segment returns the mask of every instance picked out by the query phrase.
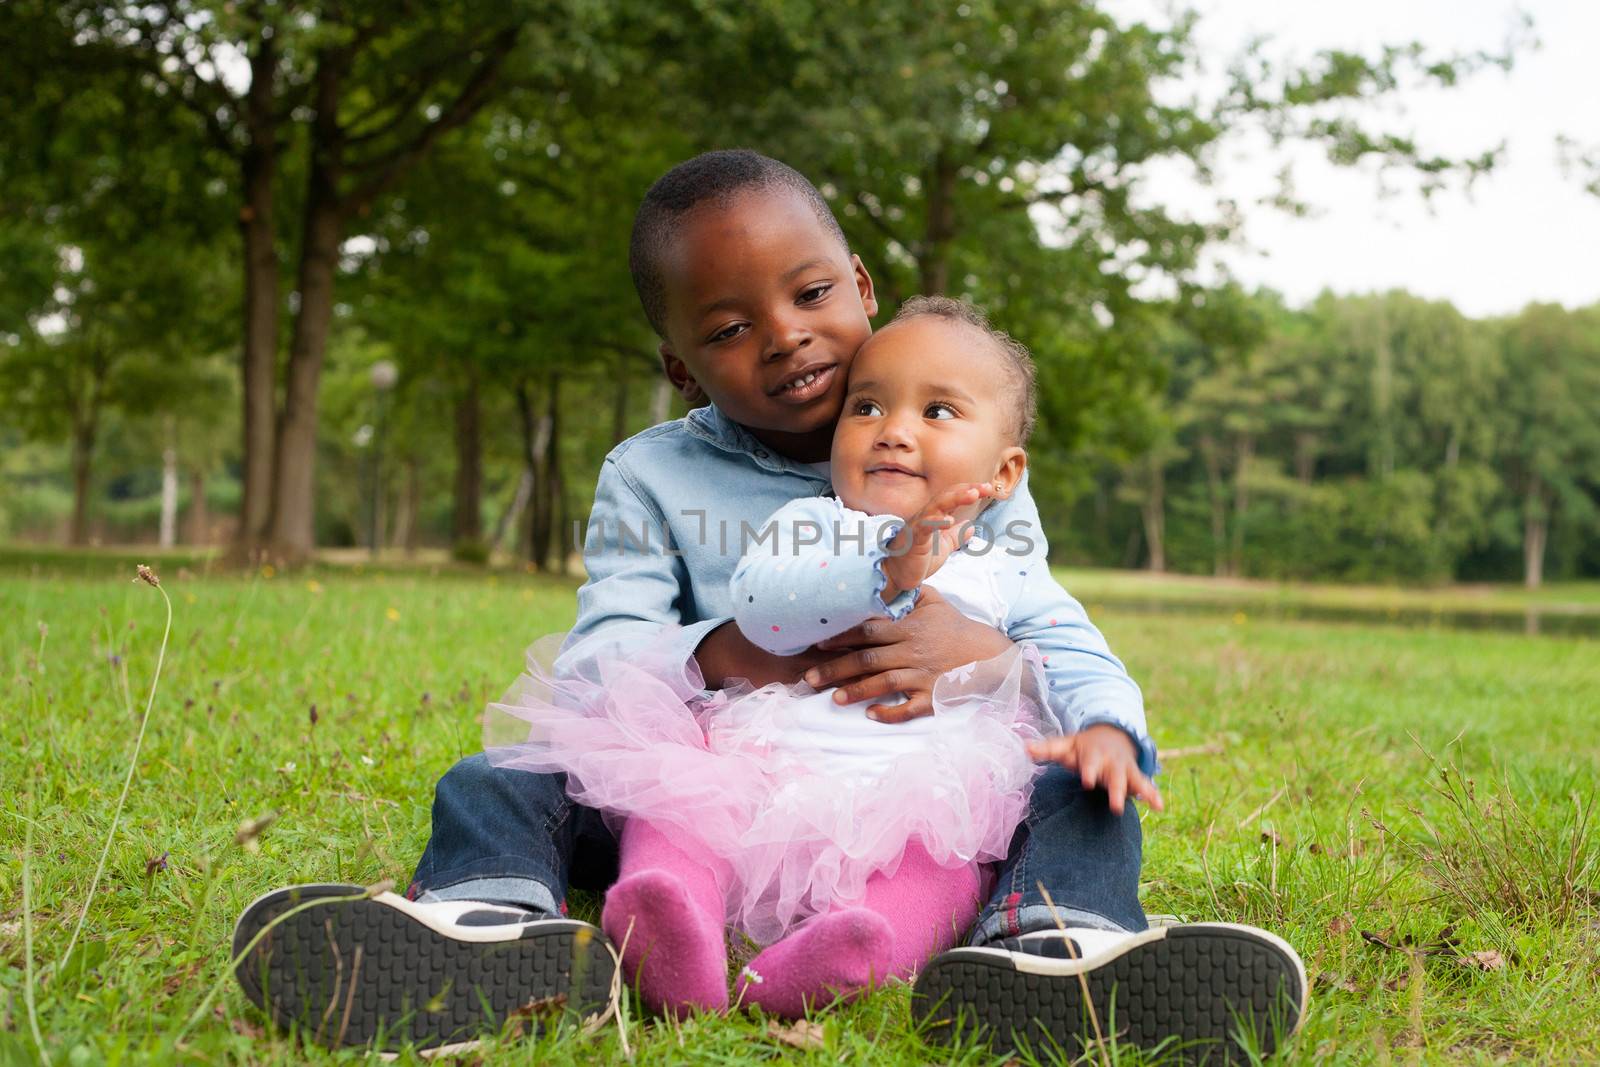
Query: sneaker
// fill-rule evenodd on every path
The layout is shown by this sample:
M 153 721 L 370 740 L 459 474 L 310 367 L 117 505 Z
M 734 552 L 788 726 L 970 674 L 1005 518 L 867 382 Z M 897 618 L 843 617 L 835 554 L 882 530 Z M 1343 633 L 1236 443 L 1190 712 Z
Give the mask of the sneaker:
M 913 988 L 912 1018 L 929 1042 L 947 1045 L 967 1036 L 981 1036 L 999 1053 L 1064 1051 L 1075 1057 L 1101 1034 L 1147 1051 L 1178 1055 L 1186 1061 L 1215 1063 L 1250 1062 L 1254 1056 L 1272 1055 L 1299 1026 L 1307 1007 L 1307 976 L 1297 952 L 1280 938 L 1253 927 L 1222 923 L 1194 923 L 1157 927 L 1135 935 L 1080 928 L 1032 933 L 982 947 L 957 948 L 937 956 L 922 971 Z
M 562 1016 L 596 1023 L 608 1018 L 615 1006 L 617 957 L 606 936 L 591 923 L 550 917 L 506 905 L 468 901 L 414 902 L 389 892 L 306 908 L 271 929 L 237 965 L 236 975 L 246 996 L 281 1029 L 296 1029 L 310 1041 L 330 1048 L 373 1045 L 386 1052 L 406 1046 L 452 1052 L 518 1015 L 533 1031 Z M 360 895 L 363 887 L 319 884 L 282 888 L 259 897 L 245 909 L 236 926 L 233 945 L 236 958 L 274 918 L 309 900 Z

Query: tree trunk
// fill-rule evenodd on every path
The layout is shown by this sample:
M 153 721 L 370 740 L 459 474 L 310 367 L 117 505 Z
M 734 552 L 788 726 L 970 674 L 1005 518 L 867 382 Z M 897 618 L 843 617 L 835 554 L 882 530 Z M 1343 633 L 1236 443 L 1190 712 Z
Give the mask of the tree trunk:
M 92 461 L 97 435 L 97 419 L 92 416 L 75 424 L 73 435 L 71 459 L 74 482 L 74 503 L 70 529 L 70 543 L 75 546 L 83 546 L 89 542 L 88 523 L 88 508 L 92 469 Z
M 278 330 L 278 264 L 275 246 L 276 113 L 274 103 L 277 56 L 273 38 L 262 37 L 251 59 L 251 83 L 244 110 L 250 143 L 241 156 L 243 203 L 239 215 L 243 242 L 244 301 L 243 312 L 244 338 L 241 375 L 243 391 L 243 487 L 235 550 L 242 560 L 251 559 L 266 536 L 272 507 Z
M 535 459 L 535 468 L 538 474 L 534 493 L 530 537 L 530 559 L 540 571 L 550 571 L 558 531 L 552 530 L 558 518 L 559 462 L 557 413 L 559 409 L 559 375 L 551 374 L 549 381 L 546 409 L 538 431 L 536 443 L 543 445 Z
M 1373 383 L 1373 399 L 1376 422 L 1377 454 L 1377 477 L 1384 481 L 1393 474 L 1396 460 L 1395 431 L 1392 414 L 1394 385 L 1393 358 L 1387 316 L 1381 316 Z
M 1237 458 L 1234 476 L 1234 488 L 1233 511 L 1231 529 L 1229 570 L 1231 575 L 1236 577 L 1242 574 L 1242 556 L 1245 532 L 1245 517 L 1248 507 L 1248 472 L 1253 459 L 1254 440 L 1249 436 L 1242 436 L 1237 443 Z
M 1294 464 L 1297 482 L 1308 488 L 1312 483 L 1315 471 L 1317 447 L 1317 435 L 1307 432 L 1298 432 L 1294 439 Z
M 1145 540 L 1148 547 L 1148 569 L 1154 573 L 1163 573 L 1166 568 L 1164 548 L 1164 466 L 1152 455 L 1148 460 L 1148 485 L 1141 507 Z
M 291 345 L 282 418 L 279 425 L 276 457 L 270 547 L 274 556 L 292 563 L 308 559 L 314 548 L 315 464 L 318 392 L 332 316 L 335 277 L 344 220 L 337 195 L 337 162 L 343 149 L 337 115 L 342 65 L 336 60 L 320 62 L 317 77 L 317 114 L 314 122 L 298 277 L 299 303 Z
M 612 444 L 619 444 L 627 437 L 628 413 L 631 379 L 631 366 L 619 356 L 617 371 L 617 379 L 613 399 Z
M 1524 583 L 1527 588 L 1533 589 L 1542 586 L 1544 557 L 1548 533 L 1548 515 L 1539 482 L 1536 478 L 1528 491 L 1524 514 Z
M 1099 552 L 1102 547 L 1108 552 L 1112 541 L 1110 530 L 1112 511 L 1111 493 L 1107 478 L 1097 476 L 1094 481 L 1093 502 L 1093 534 Z
M 393 543 L 402 548 L 407 557 L 414 557 L 418 544 L 418 534 L 421 491 L 420 480 L 420 459 L 414 454 L 408 454 L 404 462 L 405 475 Z
M 1217 576 L 1225 575 L 1226 509 L 1222 494 L 1222 476 L 1214 438 L 1208 434 L 1201 434 L 1198 441 L 1207 476 L 1208 501 L 1210 505 L 1211 535 L 1213 547 L 1213 573 Z
M 956 230 L 954 198 L 959 171 L 941 148 L 924 178 L 928 190 L 926 222 L 922 244 L 918 256 L 920 292 L 925 295 L 943 295 L 949 286 L 949 249 Z
M 373 451 L 373 506 L 371 547 L 374 559 L 380 555 L 382 546 L 390 542 L 389 531 L 390 499 L 389 484 L 392 480 L 384 462 L 387 408 L 387 394 L 380 394 L 377 398 L 376 430 Z
M 1136 566 L 1140 552 L 1140 548 L 1143 541 L 1142 531 L 1137 527 L 1130 527 L 1126 541 L 1122 558 L 1119 565 L 1121 569 L 1130 570 Z
M 306 243 L 300 266 L 300 300 L 289 361 L 284 410 L 278 432 L 272 516 L 271 549 L 275 555 L 292 562 L 308 559 L 314 547 L 314 489 L 318 390 L 332 316 L 333 288 L 341 224 L 335 207 L 314 194 L 307 208 Z
M 651 425 L 658 425 L 668 420 L 671 412 L 671 404 L 674 391 L 671 384 L 663 374 L 656 379 L 651 402 Z
M 519 476 L 512 498 L 497 520 L 491 542 L 492 546 L 501 551 L 507 551 L 506 542 L 530 500 L 536 479 L 532 469 L 525 465 Z
M 169 414 L 164 420 L 166 443 L 164 447 L 159 532 L 159 543 L 161 548 L 168 549 L 175 547 L 177 536 L 178 486 L 179 476 L 175 418 Z
M 569 516 L 566 502 L 559 420 L 559 408 L 554 405 L 559 387 L 559 377 L 552 376 L 550 389 L 552 401 L 549 423 L 549 444 L 546 455 L 547 463 L 546 477 L 552 502 L 553 529 L 552 538 L 556 572 L 564 575 L 569 573 L 569 554 L 566 534 L 569 526 Z
M 465 384 L 457 397 L 455 408 L 455 468 L 452 537 L 454 545 L 474 544 L 482 541 L 482 467 L 480 378 L 476 368 L 469 366 Z
M 1544 520 L 1528 518 L 1525 523 L 1525 534 L 1524 551 L 1525 573 L 1524 583 L 1527 588 L 1533 589 L 1541 587 L 1545 548 L 1547 537 L 1547 524 Z
M 188 514 L 186 541 L 192 545 L 203 545 L 209 543 L 210 535 L 210 522 L 205 494 L 206 490 L 206 473 L 198 467 L 190 473 L 190 506 Z
M 515 389 L 523 449 L 523 468 L 512 500 L 497 521 L 493 543 L 504 550 L 508 539 L 512 532 L 519 529 L 518 521 L 532 499 L 537 482 L 537 474 L 547 442 L 548 427 L 544 420 L 536 418 L 533 412 L 533 403 L 526 381 L 519 381 Z M 531 538 L 526 538 L 524 555 L 531 558 L 531 550 L 525 547 L 531 544 Z

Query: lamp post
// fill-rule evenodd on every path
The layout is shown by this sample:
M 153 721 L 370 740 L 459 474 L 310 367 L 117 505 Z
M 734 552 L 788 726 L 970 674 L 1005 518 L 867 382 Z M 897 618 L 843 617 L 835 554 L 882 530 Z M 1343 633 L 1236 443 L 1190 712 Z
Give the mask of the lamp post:
M 370 488 L 369 509 L 369 542 L 371 557 L 376 561 L 380 548 L 380 508 L 383 455 L 388 394 L 392 391 L 398 380 L 398 369 L 392 361 L 380 360 L 371 367 L 369 378 L 375 393 L 376 416 L 375 421 L 373 472 Z

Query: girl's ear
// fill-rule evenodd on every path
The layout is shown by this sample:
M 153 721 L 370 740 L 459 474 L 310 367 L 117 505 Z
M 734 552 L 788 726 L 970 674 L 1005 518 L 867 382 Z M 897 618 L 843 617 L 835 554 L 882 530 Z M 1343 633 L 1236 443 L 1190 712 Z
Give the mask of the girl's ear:
M 667 342 L 662 342 L 658 348 L 664 372 L 669 381 L 691 407 L 704 403 L 707 397 L 700 385 L 692 376 L 687 365 L 672 352 Z
M 860 299 L 869 318 L 875 316 L 878 311 L 878 304 L 875 295 L 874 284 L 859 255 L 851 254 L 851 260 L 852 268 Z
M 997 496 L 1002 499 L 1009 498 L 1020 482 L 1026 469 L 1027 461 L 1026 453 L 1020 446 L 1010 446 L 1002 452 L 1001 459 L 992 481 L 995 485 Z

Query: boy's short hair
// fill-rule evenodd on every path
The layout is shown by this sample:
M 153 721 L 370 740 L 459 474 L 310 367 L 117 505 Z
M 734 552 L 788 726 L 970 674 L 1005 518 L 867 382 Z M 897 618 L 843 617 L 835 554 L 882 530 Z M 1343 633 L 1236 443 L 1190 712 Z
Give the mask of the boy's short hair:
M 706 202 L 721 205 L 745 191 L 789 189 L 803 197 L 822 224 L 834 234 L 848 253 L 848 241 L 822 194 L 799 172 L 779 161 L 747 149 L 709 151 L 677 165 L 656 180 L 646 194 L 636 214 L 630 242 L 629 264 L 634 284 L 650 325 L 665 340 L 665 287 L 659 262 L 682 217 Z
M 921 316 L 933 316 L 966 324 L 984 335 L 993 345 L 1000 358 L 1006 379 L 1006 391 L 1015 411 L 1012 433 L 1017 446 L 1025 446 L 1035 427 L 1037 417 L 1036 368 L 1028 349 L 1020 342 L 992 325 L 983 309 L 966 301 L 942 296 L 913 296 L 900 305 L 894 323 Z

